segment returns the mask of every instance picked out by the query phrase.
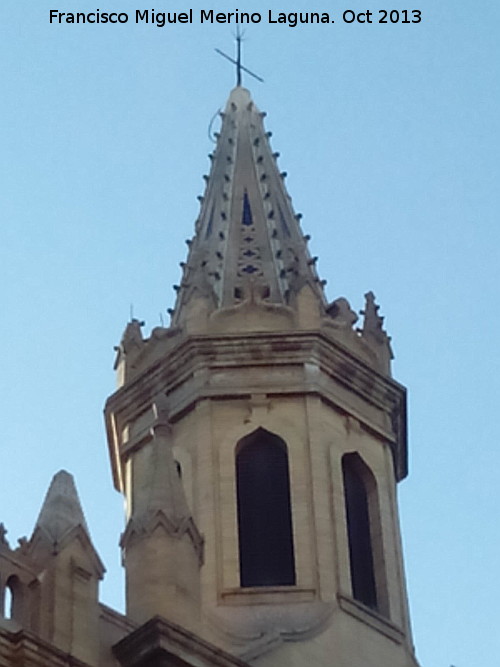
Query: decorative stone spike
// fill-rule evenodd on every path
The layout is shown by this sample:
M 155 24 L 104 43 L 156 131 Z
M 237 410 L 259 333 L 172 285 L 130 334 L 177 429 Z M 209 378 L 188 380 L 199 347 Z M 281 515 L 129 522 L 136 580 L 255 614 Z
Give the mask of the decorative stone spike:
M 363 339 L 370 345 L 377 355 L 381 363 L 383 368 L 386 372 L 390 372 L 390 361 L 393 357 L 392 350 L 390 344 L 390 339 L 383 327 L 383 317 L 378 314 L 379 307 L 375 302 L 375 295 L 370 291 L 365 294 L 365 308 L 360 312 L 364 316 L 363 325 L 361 332 Z
M 143 347 L 143 339 L 141 329 L 144 325 L 144 321 L 138 321 L 137 319 L 133 318 L 126 326 L 121 342 L 118 348 L 119 355 L 123 353 L 128 357 L 132 357 Z
M 7 540 L 6 536 L 7 532 L 8 532 L 3 523 L 0 523 L 0 546 L 4 546 L 8 548 L 9 546 L 8 540 Z

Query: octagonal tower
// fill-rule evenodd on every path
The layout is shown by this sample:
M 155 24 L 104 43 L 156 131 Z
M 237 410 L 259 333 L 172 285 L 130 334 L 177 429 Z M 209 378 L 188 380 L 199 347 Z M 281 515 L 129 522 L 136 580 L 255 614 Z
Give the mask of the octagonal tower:
M 127 524 L 122 541 L 127 590 L 127 616 L 140 625 L 159 615 L 251 664 L 265 666 L 416 667 L 408 615 L 395 484 L 407 475 L 406 390 L 390 377 L 391 346 L 372 293 L 367 293 L 361 326 L 355 329 L 357 316 L 343 297 L 328 303 L 302 231 L 263 124 L 263 118 L 246 89 L 238 86 L 229 95 L 196 223 L 169 327 L 155 328 L 147 339 L 134 319 L 126 327 L 116 359 L 119 388 L 107 401 L 105 413 L 114 482 L 126 498 Z

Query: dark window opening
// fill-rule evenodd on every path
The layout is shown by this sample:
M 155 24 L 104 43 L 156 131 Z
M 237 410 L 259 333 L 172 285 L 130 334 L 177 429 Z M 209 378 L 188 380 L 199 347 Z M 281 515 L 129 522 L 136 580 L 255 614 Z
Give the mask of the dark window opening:
M 282 439 L 261 428 L 239 441 L 236 460 L 238 517 L 240 564 L 240 581 L 242 587 L 263 586 L 282 586 L 295 584 L 295 570 L 290 495 L 290 485 L 286 444 Z
M 348 538 L 352 589 L 353 597 L 367 606 L 374 609 L 378 608 L 374 561 L 370 521 L 370 512 L 367 486 L 363 475 L 360 469 L 360 465 L 364 465 L 356 455 L 347 454 L 343 457 L 342 463 Z
M 248 196 L 246 191 L 245 191 L 243 199 L 242 223 L 242 224 L 246 226 L 251 226 L 253 223 L 252 213 Z
M 241 269 L 244 273 L 251 274 L 256 272 L 259 270 L 253 265 L 249 264 L 247 265 Z

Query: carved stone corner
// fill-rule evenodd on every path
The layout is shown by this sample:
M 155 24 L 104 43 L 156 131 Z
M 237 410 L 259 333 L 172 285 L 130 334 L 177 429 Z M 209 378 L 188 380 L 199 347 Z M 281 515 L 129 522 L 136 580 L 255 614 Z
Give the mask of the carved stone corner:
M 204 559 L 204 538 L 198 529 L 192 517 L 172 517 L 162 510 L 158 510 L 154 512 L 150 512 L 139 518 L 131 518 L 126 528 L 120 539 L 120 548 L 125 549 L 131 547 L 140 540 L 149 538 L 159 528 L 163 530 L 171 538 L 178 540 L 182 539 L 186 535 L 189 537 L 199 561 L 199 566 L 203 565 Z
M 229 605 L 216 607 L 209 614 L 210 625 L 232 646 L 234 651 L 245 660 L 252 660 L 275 648 L 282 642 L 303 640 L 311 638 L 322 632 L 329 623 L 335 607 L 333 603 L 310 601 L 312 602 L 295 603 L 291 602 L 285 605 L 257 604 L 242 606 Z
M 267 415 L 271 408 L 271 401 L 266 394 L 252 394 L 247 404 L 248 412 L 247 416 L 244 421 L 247 423 L 260 423 L 265 416 Z
M 337 328 L 344 329 L 352 329 L 358 318 L 357 314 L 352 310 L 347 298 L 339 297 L 326 307 L 326 312 L 330 319 L 330 323 Z
M 356 418 L 351 415 L 345 415 L 345 428 L 348 435 L 352 433 L 359 435 L 362 431 L 362 427 L 360 421 Z
M 30 547 L 29 541 L 27 537 L 25 536 L 24 536 L 18 539 L 18 546 L 16 549 L 16 554 L 18 554 L 24 557 L 28 556 Z
M 112 649 L 120 667 L 169 667 L 175 665 L 179 667 L 250 667 L 247 663 L 229 654 L 182 627 L 160 617 L 156 616 L 119 641 Z

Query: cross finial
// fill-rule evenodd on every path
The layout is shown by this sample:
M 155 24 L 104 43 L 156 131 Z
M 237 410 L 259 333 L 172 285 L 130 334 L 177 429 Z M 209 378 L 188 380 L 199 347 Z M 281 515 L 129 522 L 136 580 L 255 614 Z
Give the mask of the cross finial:
M 237 73 L 237 87 L 241 86 L 242 79 L 241 74 L 241 33 L 238 26 L 236 37 L 237 51 L 236 65 Z
M 259 81 L 263 83 L 263 79 L 245 67 L 241 63 L 241 50 L 242 34 L 240 31 L 239 26 L 235 37 L 236 41 L 236 59 L 232 58 L 220 50 L 216 48 L 215 51 L 231 62 L 236 66 L 236 76 L 237 80 L 236 84 L 239 88 L 242 84 L 242 73 L 243 71 L 250 75 Z

